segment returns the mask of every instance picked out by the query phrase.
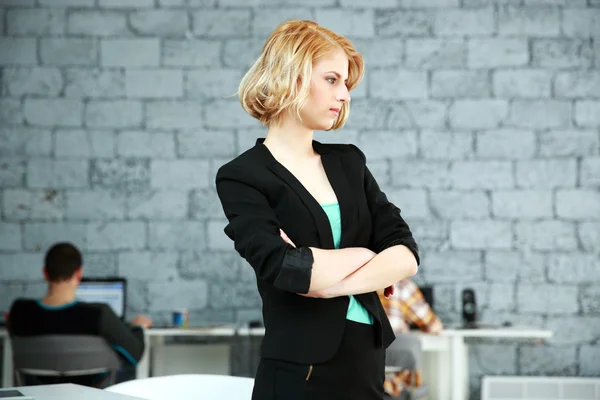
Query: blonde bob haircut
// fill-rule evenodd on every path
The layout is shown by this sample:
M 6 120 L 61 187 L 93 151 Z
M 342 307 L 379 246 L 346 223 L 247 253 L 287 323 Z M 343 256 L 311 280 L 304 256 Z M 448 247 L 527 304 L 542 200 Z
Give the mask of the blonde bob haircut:
M 300 111 L 307 101 L 309 97 L 313 63 L 334 50 L 342 49 L 349 58 L 349 66 L 347 86 L 349 91 L 358 86 L 364 74 L 364 62 L 362 57 L 348 39 L 320 26 L 316 22 L 305 20 L 290 20 L 281 24 L 275 29 L 266 42 L 258 59 L 241 80 L 238 93 L 242 107 L 252 116 L 267 126 L 280 124 L 288 113 L 293 113 L 301 120 Z M 330 129 L 339 129 L 344 125 L 349 115 L 349 103 L 344 101 L 337 119 Z

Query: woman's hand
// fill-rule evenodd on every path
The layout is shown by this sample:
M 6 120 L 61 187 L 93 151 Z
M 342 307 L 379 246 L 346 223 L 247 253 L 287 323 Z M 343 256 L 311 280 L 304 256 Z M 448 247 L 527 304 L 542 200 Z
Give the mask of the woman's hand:
M 387 300 L 388 299 L 393 295 L 394 295 L 395 291 L 395 287 L 396 286 L 392 285 L 387 287 L 384 289 L 384 296 Z

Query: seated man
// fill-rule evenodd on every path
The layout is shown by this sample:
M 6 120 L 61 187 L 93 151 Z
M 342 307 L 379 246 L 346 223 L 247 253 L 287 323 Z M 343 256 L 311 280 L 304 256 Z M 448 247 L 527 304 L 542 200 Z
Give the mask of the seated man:
M 82 278 L 82 256 L 78 249 L 69 243 L 57 243 L 46 253 L 43 273 L 48 285 L 47 293 L 41 300 L 25 299 L 17 299 L 12 305 L 8 315 L 8 330 L 12 336 L 52 335 L 52 334 L 95 335 L 104 337 L 107 341 L 124 360 L 124 365 L 136 365 L 141 358 L 144 350 L 144 339 L 143 330 L 151 327 L 152 321 L 144 316 L 136 316 L 130 326 L 123 322 L 107 304 L 77 302 L 76 297 L 76 290 Z M 107 374 L 68 378 L 68 382 L 89 386 L 102 387 L 105 383 Z M 49 377 L 40 377 L 35 379 L 32 377 L 25 383 L 32 384 L 58 383 L 63 378 Z
M 417 285 L 411 279 L 407 278 L 386 289 L 380 296 L 382 303 L 392 327 L 397 335 L 396 339 L 387 350 L 387 365 L 403 368 L 391 374 L 387 374 L 384 384 L 385 392 L 395 398 L 401 395 L 406 387 L 418 387 L 422 385 L 420 372 L 414 366 L 414 360 L 421 357 L 420 342 L 414 342 L 412 337 L 402 336 L 401 334 L 410 331 L 410 325 L 417 325 L 421 331 L 433 334 L 440 334 L 443 329 L 443 324 L 430 307 Z M 409 353 L 406 349 L 411 347 L 410 356 L 411 360 L 403 360 Z M 413 364 L 411 368 L 407 368 L 408 364 Z

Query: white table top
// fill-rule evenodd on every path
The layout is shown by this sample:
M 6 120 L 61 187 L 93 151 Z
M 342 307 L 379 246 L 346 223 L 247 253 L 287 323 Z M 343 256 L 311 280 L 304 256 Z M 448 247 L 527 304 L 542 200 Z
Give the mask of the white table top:
M 71 384 L 57 384 L 53 385 L 46 385 L 22 387 L 8 388 L 20 391 L 22 394 L 33 397 L 37 400 L 79 400 L 83 399 L 88 400 L 140 400 L 140 398 L 114 393 L 103 390 Z

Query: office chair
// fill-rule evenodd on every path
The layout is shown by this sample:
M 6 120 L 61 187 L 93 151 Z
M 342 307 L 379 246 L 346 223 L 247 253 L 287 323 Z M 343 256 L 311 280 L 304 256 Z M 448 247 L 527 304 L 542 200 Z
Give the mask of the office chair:
M 29 376 L 42 378 L 42 379 L 51 377 L 63 383 L 74 381 L 81 377 L 105 373 L 108 375 L 103 385 L 111 385 L 115 383 L 116 371 L 120 368 L 121 363 L 118 355 L 102 337 L 89 335 L 44 335 L 40 336 L 20 337 L 15 336 L 11 337 L 11 344 L 13 351 L 13 364 L 17 386 L 27 385 L 26 377 Z

